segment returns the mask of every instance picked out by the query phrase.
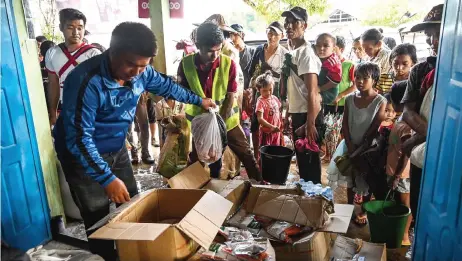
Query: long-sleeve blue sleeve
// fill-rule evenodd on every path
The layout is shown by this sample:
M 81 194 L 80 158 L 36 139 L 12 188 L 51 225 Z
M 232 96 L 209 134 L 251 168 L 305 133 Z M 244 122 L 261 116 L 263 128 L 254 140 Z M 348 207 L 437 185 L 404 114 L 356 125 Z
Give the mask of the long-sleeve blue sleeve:
M 197 95 L 190 90 L 182 87 L 176 83 L 169 77 L 154 70 L 153 66 L 147 66 L 144 76 L 145 84 L 145 90 L 159 96 L 172 98 L 180 102 L 197 105 L 198 106 L 202 106 L 202 98 Z
M 65 96 L 70 95 L 76 95 L 76 98 L 71 99 L 67 99 L 60 116 L 63 120 L 65 130 L 65 140 L 67 148 L 86 171 L 86 175 L 90 176 L 94 180 L 104 187 L 105 187 L 115 179 L 115 176 L 108 165 L 101 156 L 97 149 L 93 138 L 93 134 L 95 130 L 95 119 L 98 107 L 100 103 L 98 90 L 96 86 L 85 81 L 82 83 L 78 81 L 66 81 L 64 88 L 73 88 L 73 90 L 68 89 L 71 93 L 64 94 Z

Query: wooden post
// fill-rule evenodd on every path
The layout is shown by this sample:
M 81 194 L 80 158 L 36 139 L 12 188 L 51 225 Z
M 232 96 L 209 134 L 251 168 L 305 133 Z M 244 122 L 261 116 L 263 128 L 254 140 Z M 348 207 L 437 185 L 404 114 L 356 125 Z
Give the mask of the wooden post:
M 151 29 L 154 33 L 156 37 L 157 41 L 158 52 L 157 56 L 153 60 L 153 65 L 157 71 L 166 74 L 167 72 L 167 62 L 166 48 L 165 48 L 167 37 L 164 28 L 170 18 L 169 15 L 169 0 L 149 0 L 149 9 L 151 21 Z

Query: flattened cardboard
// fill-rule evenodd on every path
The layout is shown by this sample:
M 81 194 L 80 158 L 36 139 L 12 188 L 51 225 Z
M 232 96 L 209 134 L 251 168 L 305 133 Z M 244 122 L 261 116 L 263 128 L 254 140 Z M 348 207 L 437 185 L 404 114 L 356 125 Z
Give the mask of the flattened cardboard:
M 315 228 L 323 227 L 328 218 L 326 211 L 327 205 L 327 201 L 320 197 L 315 197 L 311 198 L 293 195 L 281 194 L 272 191 L 262 190 L 258 198 L 257 202 L 253 210 L 254 214 L 265 216 L 279 220 Z
M 357 240 L 341 236 L 338 236 L 331 250 L 331 258 L 350 259 L 357 254 L 361 257 L 365 257 L 365 261 L 387 261 L 386 248 L 385 244 L 376 244 L 363 241 L 359 239 Z
M 294 186 L 271 185 L 252 185 L 252 186 L 249 191 L 248 195 L 245 201 L 245 208 L 247 212 L 251 213 L 254 208 L 260 194 L 262 190 L 273 191 L 282 194 L 299 195 L 303 195 L 303 192 L 300 187 L 294 185 Z
M 157 189 L 133 198 L 131 202 L 122 207 L 122 211 L 118 211 L 116 216 L 110 215 L 102 220 L 110 221 L 90 236 L 92 238 L 116 240 L 117 247 L 121 261 L 154 260 L 181 260 L 189 256 L 196 251 L 199 245 L 205 248 L 209 247 L 232 206 L 231 202 L 212 191 L 206 190 L 187 190 Z M 176 220 L 182 220 L 176 225 L 160 223 L 163 220 Z
M 334 209 L 335 213 L 329 215 L 329 220 L 326 225 L 322 228 L 317 231 L 328 232 L 343 234 L 346 234 L 350 223 L 351 217 L 353 213 L 354 207 L 353 205 L 343 204 L 334 204 Z

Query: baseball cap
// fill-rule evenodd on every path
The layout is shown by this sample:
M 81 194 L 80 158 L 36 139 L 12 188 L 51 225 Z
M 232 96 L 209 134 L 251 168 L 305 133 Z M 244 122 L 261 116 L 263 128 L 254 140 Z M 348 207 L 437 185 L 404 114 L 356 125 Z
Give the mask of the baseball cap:
M 284 17 L 292 16 L 293 17 L 298 20 L 303 20 L 301 21 L 307 22 L 308 18 L 308 15 L 306 9 L 296 6 L 298 7 L 294 7 L 288 11 L 284 11 L 281 16 Z
M 221 30 L 233 33 L 237 33 L 238 32 L 229 26 L 227 24 L 222 14 L 214 14 L 205 20 L 204 23 L 207 22 L 211 22 L 217 24 L 220 28 Z M 198 26 L 201 24 L 194 24 L 192 25 Z
M 439 4 L 441 5 L 434 6 L 428 14 L 424 18 L 422 23 L 417 24 L 412 27 L 410 31 L 413 32 L 417 32 L 425 30 L 428 26 L 428 25 L 435 24 L 441 24 L 442 17 L 444 4 Z
M 274 22 L 273 22 L 269 25 L 267 29 L 272 29 L 279 34 L 282 34 L 284 32 L 284 28 L 282 24 L 280 22 L 276 21 Z
M 242 25 L 238 24 L 234 24 L 230 26 L 231 28 L 235 30 L 235 31 L 239 33 L 244 32 L 244 29 Z

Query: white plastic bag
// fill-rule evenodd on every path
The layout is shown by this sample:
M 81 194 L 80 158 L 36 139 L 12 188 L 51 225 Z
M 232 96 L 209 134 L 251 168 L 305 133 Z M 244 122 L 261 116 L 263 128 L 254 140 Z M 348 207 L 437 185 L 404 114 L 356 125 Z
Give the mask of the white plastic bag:
M 218 161 L 222 156 L 223 150 L 223 146 L 222 139 L 216 113 L 214 111 L 210 111 L 197 116 L 192 120 L 191 127 L 193 138 L 199 161 L 204 162 L 209 164 Z

